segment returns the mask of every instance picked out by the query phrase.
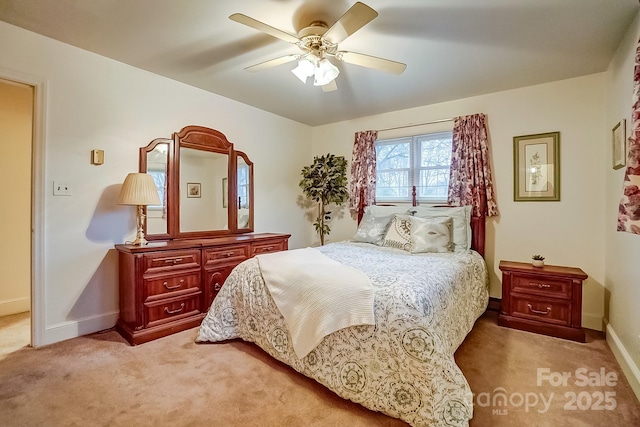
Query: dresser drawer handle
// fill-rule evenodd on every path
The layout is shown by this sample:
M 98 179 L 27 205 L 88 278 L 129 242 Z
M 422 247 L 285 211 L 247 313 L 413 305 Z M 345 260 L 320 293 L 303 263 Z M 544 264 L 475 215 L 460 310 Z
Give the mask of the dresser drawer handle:
M 185 303 L 183 302 L 180 307 L 179 309 L 173 310 L 169 310 L 169 308 L 168 307 L 164 307 L 164 312 L 171 315 L 179 313 L 184 309 L 185 305 Z
M 184 279 L 181 279 L 178 285 L 172 286 L 168 286 L 168 282 L 165 281 L 163 284 L 163 285 L 167 290 L 171 290 L 180 288 L 184 283 Z
M 551 312 L 551 307 L 549 306 L 546 307 L 547 311 L 541 311 L 533 309 L 531 304 L 527 304 L 528 309 L 534 314 L 547 315 Z
M 261 252 L 268 252 L 270 251 L 275 247 L 271 246 L 267 246 L 269 247 L 264 247 L 259 250 Z
M 173 259 L 169 259 L 165 260 L 165 263 L 168 264 L 174 264 L 174 265 L 183 261 L 183 258 L 175 258 Z
M 219 284 L 221 283 L 215 283 L 214 286 L 214 291 L 218 292 L 218 290 L 219 292 L 222 286 Z
M 530 285 L 530 286 L 534 286 L 539 288 L 542 289 L 546 288 L 550 288 L 552 286 L 549 284 L 544 284 L 531 282 Z
M 225 257 L 230 257 L 234 255 L 234 252 L 227 252 L 225 253 L 224 254 Z

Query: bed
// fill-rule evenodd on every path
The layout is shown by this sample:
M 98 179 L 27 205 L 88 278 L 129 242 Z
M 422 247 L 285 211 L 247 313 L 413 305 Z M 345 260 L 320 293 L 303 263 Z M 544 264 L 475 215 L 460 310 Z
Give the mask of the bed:
M 202 323 L 197 336 L 197 342 L 220 342 L 238 338 L 256 344 L 273 357 L 325 386 L 339 395 L 369 408 L 403 420 L 413 426 L 466 426 L 473 413 L 473 393 L 454 359 L 454 353 L 488 305 L 488 277 L 485 263 L 476 241 L 483 232 L 484 219 L 473 221 L 467 208 L 423 208 L 377 207 L 365 213 L 354 239 L 314 248 L 324 258 L 365 274 L 373 290 L 373 323 L 348 326 L 327 335 L 303 357 L 294 345 L 288 324 L 264 280 L 258 256 L 241 263 L 231 273 Z M 433 238 L 436 226 L 450 233 L 446 251 L 439 245 L 427 244 L 429 251 L 419 251 L 420 243 L 414 239 L 404 244 L 393 228 L 406 231 L 405 239 L 412 236 L 408 226 L 424 225 L 424 218 L 431 227 L 426 234 Z

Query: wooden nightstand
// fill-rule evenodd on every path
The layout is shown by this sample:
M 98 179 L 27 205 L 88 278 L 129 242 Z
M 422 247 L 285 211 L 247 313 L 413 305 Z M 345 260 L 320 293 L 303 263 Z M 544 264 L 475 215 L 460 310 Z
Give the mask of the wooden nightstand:
M 585 342 L 585 333 L 581 326 L 582 294 L 582 283 L 589 276 L 578 268 L 554 266 L 535 267 L 528 263 L 500 261 L 499 267 L 502 272 L 502 297 L 501 310 L 498 321 L 499 325 L 581 342 Z

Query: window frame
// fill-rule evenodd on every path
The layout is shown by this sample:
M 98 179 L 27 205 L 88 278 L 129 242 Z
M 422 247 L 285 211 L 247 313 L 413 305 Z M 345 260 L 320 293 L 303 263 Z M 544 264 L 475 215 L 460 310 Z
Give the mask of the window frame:
M 376 140 L 375 147 L 377 157 L 379 146 L 405 143 L 409 143 L 409 168 L 380 169 L 378 161 L 376 159 L 376 182 L 378 182 L 378 177 L 380 172 L 399 171 L 407 172 L 407 177 L 408 183 L 407 188 L 408 196 L 398 197 L 379 197 L 376 193 L 376 202 L 389 203 L 412 203 L 413 199 L 412 192 L 412 187 L 416 186 L 416 199 L 419 203 L 426 204 L 447 204 L 447 195 L 443 198 L 421 197 L 419 191 L 420 175 L 421 171 L 428 170 L 447 170 L 447 175 L 450 175 L 450 171 L 451 161 L 446 168 L 442 166 L 422 166 L 420 149 L 423 141 L 428 140 L 442 138 L 445 136 L 450 140 L 452 145 L 452 130 L 443 130 L 439 131 L 406 136 L 389 138 Z

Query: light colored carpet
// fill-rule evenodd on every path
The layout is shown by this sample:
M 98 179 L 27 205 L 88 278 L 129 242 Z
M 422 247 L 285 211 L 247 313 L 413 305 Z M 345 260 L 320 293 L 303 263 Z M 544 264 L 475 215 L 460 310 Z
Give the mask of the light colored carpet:
M 7 356 L 7 355 L 30 345 L 30 312 L 25 312 L 16 314 L 0 317 L 0 360 Z
M 220 344 L 195 344 L 196 328 L 132 348 L 114 331 L 89 335 L 38 349 L 22 348 L 0 360 L 0 426 L 228 426 L 347 426 L 351 427 L 406 426 L 404 423 L 340 398 L 322 386 L 274 360 L 252 344 L 236 341 Z M 456 354 L 456 358 L 475 393 L 493 393 L 496 388 L 503 387 L 508 395 L 532 393 L 556 394 L 548 411 L 540 414 L 541 404 L 527 412 L 523 406 L 491 407 L 476 405 L 471 427 L 492 426 L 640 426 L 640 404 L 634 395 L 600 334 L 589 333 L 589 343 L 583 344 L 497 327 L 495 313 L 489 312 L 481 318 Z M 602 368 L 609 372 L 616 372 L 619 379 L 614 387 L 579 387 L 571 379 L 565 387 L 536 386 L 536 368 L 549 368 L 551 372 L 573 372 L 580 367 L 594 372 Z M 612 410 L 564 410 L 564 393 L 615 391 L 616 408 Z

